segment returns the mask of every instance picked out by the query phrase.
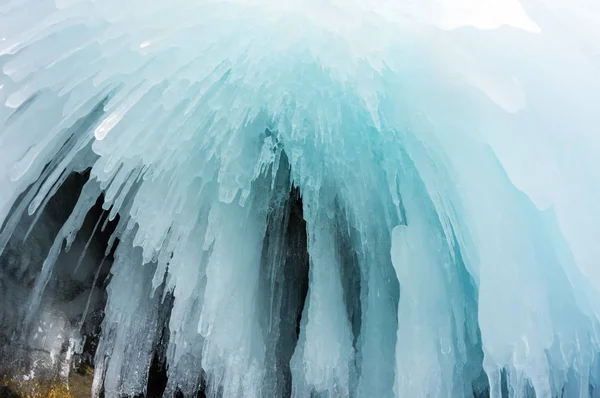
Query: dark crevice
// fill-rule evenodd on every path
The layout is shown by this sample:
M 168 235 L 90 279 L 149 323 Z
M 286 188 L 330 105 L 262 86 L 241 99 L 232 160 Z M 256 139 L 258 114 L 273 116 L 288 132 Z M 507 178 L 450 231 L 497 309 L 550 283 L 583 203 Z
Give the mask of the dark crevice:
M 158 398 L 162 397 L 166 388 L 168 379 L 167 349 L 170 337 L 169 322 L 175 298 L 171 292 L 167 292 L 163 301 L 160 305 L 158 317 L 158 323 L 159 327 L 157 334 L 153 357 L 149 371 L 146 392 L 146 398 Z
M 148 379 L 146 388 L 147 392 L 146 398 L 158 398 L 162 397 L 168 381 L 167 372 L 168 368 L 167 367 L 166 358 L 161 356 L 157 351 L 155 351 L 153 357 L 149 371 Z M 165 331 L 163 328 L 163 334 Z
M 337 203 L 336 206 L 336 242 L 339 259 L 340 269 L 340 275 L 348 319 L 349 319 L 352 328 L 353 338 L 353 344 L 356 350 L 362 324 L 361 291 L 361 274 L 358 256 L 352 243 L 350 235 L 348 231 L 349 225 Z
M 308 291 L 308 280 L 309 262 L 307 242 L 306 222 L 303 217 L 303 205 L 300 190 L 290 183 L 289 165 L 285 154 L 283 152 L 275 184 L 275 195 L 271 202 L 262 254 L 260 284 L 259 288 L 261 295 L 262 326 L 267 344 L 267 365 L 266 384 L 269 396 L 280 397 L 290 397 L 292 381 L 290 362 L 299 338 L 301 317 Z
M 10 388 L 6 386 L 4 386 L 0 384 L 0 398 L 21 398 L 21 395 L 16 392 Z
M 292 187 L 288 204 L 287 227 L 285 231 L 285 241 L 283 249 L 283 267 L 276 276 L 279 280 L 275 282 L 275 294 L 280 296 L 280 305 L 274 316 L 280 324 L 272 326 L 272 340 L 275 353 L 274 357 L 276 362 L 268 367 L 269 371 L 275 373 L 272 385 L 275 389 L 274 396 L 287 397 L 291 395 L 292 380 L 290 366 L 290 362 L 299 338 L 301 317 L 308 291 L 308 279 L 309 261 L 307 243 L 306 223 L 303 218 L 302 199 L 297 188 Z M 276 223 L 283 220 L 275 220 Z
M 196 398 L 206 398 L 207 385 L 206 380 L 206 375 L 204 371 L 201 371 L 199 387 L 198 390 L 196 394 Z
M 287 321 L 295 326 L 287 330 L 287 340 L 279 339 L 277 346 L 277 358 L 280 358 L 279 365 L 282 372 L 284 382 L 281 396 L 291 396 L 292 377 L 289 364 L 299 338 L 301 318 L 308 292 L 309 260 L 307 242 L 306 222 L 303 217 L 303 210 L 302 199 L 297 188 L 292 187 L 290 198 L 290 208 L 288 229 L 286 233 L 288 238 L 287 253 L 284 268 L 290 275 L 285 277 L 286 286 L 282 286 L 288 294 L 287 302 L 294 304 L 289 308 L 281 307 L 281 316 L 283 320 L 287 316 Z

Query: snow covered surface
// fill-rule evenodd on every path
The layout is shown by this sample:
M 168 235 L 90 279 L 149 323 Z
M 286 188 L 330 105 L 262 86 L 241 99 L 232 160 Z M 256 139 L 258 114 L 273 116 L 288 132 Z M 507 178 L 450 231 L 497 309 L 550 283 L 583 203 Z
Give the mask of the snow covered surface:
M 193 392 L 202 384 L 210 396 L 263 396 L 458 397 L 489 389 L 491 397 L 510 396 L 586 396 L 600 392 L 600 244 L 600 131 L 600 6 L 595 0 L 423 0 L 170 0 L 2 0 L 0 8 L 0 252 L 4 252 L 15 235 L 40 237 L 46 205 L 70 174 L 92 168 L 75 207 L 35 265 L 24 250 L 14 263 L 1 262 L 0 284 L 32 267 L 35 272 L 17 309 L 0 301 L 1 328 L 29 336 L 41 321 L 68 325 L 65 316 L 44 309 L 44 293 L 66 251 L 75 242 L 89 211 L 101 197 L 108 221 L 118 222 L 105 255 L 117 244 L 95 365 L 94 397 L 103 389 L 107 397 L 144 392 L 153 355 L 160 345 L 169 366 L 167 391 Z M 296 187 L 301 195 L 302 223 L 293 216 Z M 22 217 L 38 216 L 27 234 L 19 234 Z M 161 338 L 162 322 L 168 325 L 168 343 Z M 45 330 L 51 336 L 77 329 Z

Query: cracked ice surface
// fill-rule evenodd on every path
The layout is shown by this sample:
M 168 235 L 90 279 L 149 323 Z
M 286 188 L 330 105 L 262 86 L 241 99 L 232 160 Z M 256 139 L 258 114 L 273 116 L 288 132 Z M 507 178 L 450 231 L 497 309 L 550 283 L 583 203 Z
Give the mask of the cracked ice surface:
M 116 223 L 105 254 L 114 253 L 95 365 L 94 396 L 104 390 L 107 397 L 145 392 L 152 356 L 160 350 L 168 365 L 166 394 L 204 389 L 209 396 L 450 397 L 467 396 L 489 390 L 491 396 L 585 396 L 598 393 L 600 290 L 599 130 L 600 78 L 600 6 L 590 0 L 475 1 L 471 0 L 287 0 L 128 0 L 6 0 L 0 3 L 0 251 L 13 253 L 0 264 L 0 298 L 23 296 L 16 309 L 0 303 L 3 330 L 18 330 L 32 348 L 39 321 L 53 314 L 43 296 L 67 250 L 83 246 L 77 238 L 89 212 L 100 199 L 106 223 Z M 48 201 L 73 173 L 90 173 L 72 210 L 54 233 L 42 257 L 8 250 L 15 236 L 43 239 Z M 77 339 L 76 324 L 46 331 L 49 337 Z M 35 219 L 25 234 L 21 220 L 31 216 Z M 103 263 L 89 274 L 95 285 Z M 64 315 L 56 315 L 54 325 L 68 325 Z M 28 290 L 20 292 L 11 281 L 18 279 Z M 93 300 L 90 292 L 81 324 Z

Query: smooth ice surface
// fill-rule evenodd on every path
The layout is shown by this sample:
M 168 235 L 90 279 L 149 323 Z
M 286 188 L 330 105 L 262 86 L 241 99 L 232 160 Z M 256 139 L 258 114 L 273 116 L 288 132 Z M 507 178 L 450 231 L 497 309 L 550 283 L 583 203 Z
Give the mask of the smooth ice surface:
M 600 392 L 599 362 L 600 280 L 600 112 L 600 5 L 594 0 L 284 0 L 54 0 L 5 0 L 0 3 L 0 343 L 4 353 L 17 350 L 48 352 L 48 368 L 59 363 L 64 378 L 74 357 L 83 354 L 95 320 L 102 331 L 97 342 L 93 396 L 145 393 L 156 360 L 166 369 L 165 393 L 202 391 L 214 397 L 458 397 L 489 393 L 491 397 L 585 397 Z M 63 218 L 52 217 L 52 200 L 75 172 L 86 176 Z M 60 294 L 75 285 L 67 300 Z

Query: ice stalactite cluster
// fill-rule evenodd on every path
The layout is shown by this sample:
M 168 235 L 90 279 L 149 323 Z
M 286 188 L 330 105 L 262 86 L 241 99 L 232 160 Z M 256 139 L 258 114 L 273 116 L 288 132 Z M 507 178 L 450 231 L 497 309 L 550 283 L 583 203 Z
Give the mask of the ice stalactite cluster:
M 157 368 L 164 374 L 160 393 L 233 397 L 468 397 L 584 397 L 600 395 L 600 166 L 600 6 L 589 0 L 458 1 L 274 0 L 6 0 L 0 3 L 0 320 L 1 369 L 10 369 L 17 358 L 38 374 L 40 366 L 65 378 L 78 357 L 94 365 L 93 397 L 146 394 Z

